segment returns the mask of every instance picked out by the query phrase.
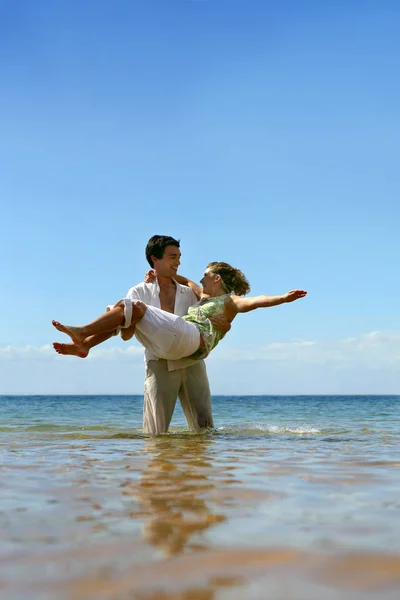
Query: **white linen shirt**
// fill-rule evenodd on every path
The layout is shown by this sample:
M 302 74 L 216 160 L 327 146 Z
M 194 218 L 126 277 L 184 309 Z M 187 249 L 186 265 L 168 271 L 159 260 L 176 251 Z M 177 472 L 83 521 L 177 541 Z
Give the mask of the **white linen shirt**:
M 155 283 L 140 283 L 130 289 L 125 297 L 131 300 L 140 300 L 150 306 L 153 306 L 161 309 L 160 302 L 160 288 L 157 280 Z M 174 314 L 181 316 L 186 315 L 190 306 L 194 305 L 199 300 L 191 288 L 180 284 L 174 280 L 176 287 L 176 292 L 174 308 Z M 188 358 L 175 361 L 168 361 L 168 370 L 170 371 L 187 367 L 198 362 Z M 145 348 L 144 358 L 146 362 L 159 359 Z

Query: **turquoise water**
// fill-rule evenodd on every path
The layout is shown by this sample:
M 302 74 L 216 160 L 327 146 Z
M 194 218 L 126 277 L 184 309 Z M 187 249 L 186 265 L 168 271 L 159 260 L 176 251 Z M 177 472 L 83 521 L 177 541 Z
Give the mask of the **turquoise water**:
M 134 597 L 161 597 L 157 581 L 163 581 L 163 598 L 219 598 L 398 598 L 400 579 L 400 396 L 302 396 L 290 397 L 250 396 L 213 398 L 215 431 L 190 434 L 178 405 L 169 434 L 151 437 L 141 433 L 142 396 L 4 396 L 0 398 L 0 522 L 2 534 L 0 582 L 10 598 Z M 149 568 L 156 569 L 158 579 L 142 575 Z
M 400 435 L 400 396 L 214 396 L 213 401 L 213 411 L 216 428 L 215 434 L 275 436 L 277 441 L 286 433 L 297 437 L 303 433 L 318 440 L 331 434 L 332 440 L 325 438 L 326 442 L 340 441 L 342 435 L 359 436 L 359 441 L 365 440 L 366 435 L 389 443 Z M 141 435 L 142 410 L 143 396 L 0 396 L 0 431 L 8 434 L 58 432 L 62 435 L 76 433 L 90 436 L 89 431 L 98 431 L 98 436 L 128 433 Z M 174 433 L 186 430 L 186 424 L 178 401 L 171 428 Z

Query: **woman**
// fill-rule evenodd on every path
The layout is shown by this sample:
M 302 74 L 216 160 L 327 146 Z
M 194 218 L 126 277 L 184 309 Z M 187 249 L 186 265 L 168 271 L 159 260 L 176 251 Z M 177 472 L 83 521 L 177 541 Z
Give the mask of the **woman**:
M 190 286 L 200 301 L 190 308 L 187 315 L 180 317 L 157 308 L 149 306 L 140 301 L 120 300 L 116 305 L 90 324 L 80 327 L 65 326 L 56 321 L 52 322 L 56 329 L 71 336 L 73 344 L 52 343 L 57 353 L 86 357 L 92 347 L 109 337 L 110 332 L 122 327 L 121 335 L 124 340 L 130 339 L 135 334 L 138 341 L 160 359 L 176 360 L 187 357 L 193 360 L 203 359 L 212 351 L 225 335 L 214 328 L 209 318 L 222 315 L 231 323 L 238 313 L 243 313 L 264 307 L 269 307 L 291 302 L 306 296 L 307 292 L 300 290 L 294 290 L 280 296 L 262 296 L 243 298 L 250 290 L 249 283 L 242 272 L 223 262 L 212 262 L 207 267 L 201 282 L 202 288 L 190 280 L 177 275 L 175 279 L 179 283 Z

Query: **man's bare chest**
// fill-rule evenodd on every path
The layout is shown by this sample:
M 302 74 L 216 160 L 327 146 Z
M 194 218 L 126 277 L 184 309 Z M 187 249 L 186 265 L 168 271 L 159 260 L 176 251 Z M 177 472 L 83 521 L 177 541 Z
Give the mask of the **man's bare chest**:
M 173 284 L 172 286 L 164 287 L 160 288 L 159 299 L 160 297 L 160 305 L 162 309 L 171 313 L 174 313 L 175 302 L 176 292 L 176 288 Z

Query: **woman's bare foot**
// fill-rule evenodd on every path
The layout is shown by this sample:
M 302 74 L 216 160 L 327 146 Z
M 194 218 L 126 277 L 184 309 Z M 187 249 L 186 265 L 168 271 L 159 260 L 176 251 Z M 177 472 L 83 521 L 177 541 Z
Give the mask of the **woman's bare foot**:
M 78 327 L 68 326 L 63 325 L 57 321 L 53 320 L 52 323 L 55 328 L 59 331 L 64 333 L 70 336 L 72 341 L 74 345 L 79 346 L 83 342 L 86 337 L 86 335 L 82 332 L 82 328 Z M 66 344 L 61 344 L 64 345 Z
M 82 358 L 86 358 L 90 352 L 84 344 L 67 344 L 55 342 L 54 341 L 53 346 L 55 350 L 58 354 L 67 355 L 71 355 L 76 356 Z

